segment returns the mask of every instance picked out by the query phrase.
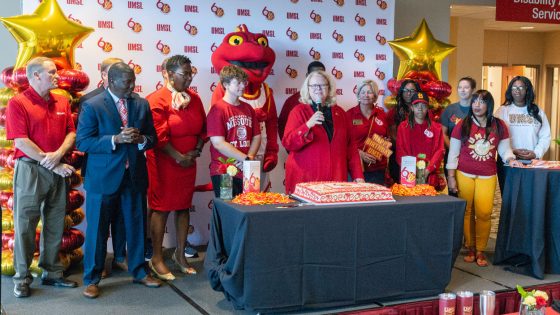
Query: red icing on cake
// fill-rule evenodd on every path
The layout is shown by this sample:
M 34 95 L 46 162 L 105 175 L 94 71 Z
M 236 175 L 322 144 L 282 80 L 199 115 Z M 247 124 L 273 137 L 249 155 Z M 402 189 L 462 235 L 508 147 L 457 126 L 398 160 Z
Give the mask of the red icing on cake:
M 364 203 L 391 202 L 395 201 L 392 196 L 391 190 L 383 186 L 375 184 L 369 183 L 341 182 L 309 182 L 305 183 L 300 183 L 296 185 L 293 195 L 298 198 L 316 204 L 324 205 L 329 204 L 349 204 Z

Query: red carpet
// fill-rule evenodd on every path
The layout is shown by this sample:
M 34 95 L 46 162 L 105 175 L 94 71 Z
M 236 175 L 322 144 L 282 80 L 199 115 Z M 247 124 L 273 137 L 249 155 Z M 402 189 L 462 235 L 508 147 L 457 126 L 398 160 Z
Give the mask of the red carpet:
M 379 308 L 364 310 L 340 313 L 342 315 L 438 315 L 438 299 L 421 301 L 383 307 Z M 511 313 L 515 313 L 519 311 L 520 296 L 516 290 L 497 292 L 496 295 L 495 315 Z M 533 286 L 529 289 L 537 289 L 547 292 L 549 298 L 549 302 L 560 299 L 560 282 L 538 286 Z M 474 306 L 473 315 L 479 315 L 479 311 L 478 296 L 474 296 Z

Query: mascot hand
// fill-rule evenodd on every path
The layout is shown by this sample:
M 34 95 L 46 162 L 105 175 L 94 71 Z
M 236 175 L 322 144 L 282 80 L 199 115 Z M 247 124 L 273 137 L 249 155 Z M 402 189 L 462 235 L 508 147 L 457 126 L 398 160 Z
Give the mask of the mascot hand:
M 278 158 L 277 154 L 273 153 L 266 153 L 263 160 L 263 171 L 265 172 L 269 172 L 273 170 L 277 164 L 278 160 Z
M 266 112 L 261 108 L 256 108 L 255 111 L 258 122 L 262 122 L 267 120 L 267 116 L 268 116 L 267 112 Z

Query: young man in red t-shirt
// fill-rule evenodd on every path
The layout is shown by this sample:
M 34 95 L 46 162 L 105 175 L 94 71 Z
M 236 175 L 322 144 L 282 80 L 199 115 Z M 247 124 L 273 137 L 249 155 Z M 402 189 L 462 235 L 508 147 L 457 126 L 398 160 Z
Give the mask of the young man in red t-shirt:
M 218 169 L 221 164 L 219 158 L 227 159 L 234 158 L 236 166 L 241 169 L 244 160 L 252 160 L 257 153 L 261 139 L 259 126 L 255 111 L 250 105 L 239 100 L 243 94 L 247 81 L 247 74 L 237 66 L 225 66 L 220 73 L 220 80 L 225 92 L 224 97 L 211 107 L 207 117 L 207 134 L 212 144 L 210 150 L 211 156 L 210 173 L 216 197 L 219 197 L 221 174 Z M 242 181 L 243 175 L 240 170 L 233 179 L 233 196 L 239 195 L 242 191 Z

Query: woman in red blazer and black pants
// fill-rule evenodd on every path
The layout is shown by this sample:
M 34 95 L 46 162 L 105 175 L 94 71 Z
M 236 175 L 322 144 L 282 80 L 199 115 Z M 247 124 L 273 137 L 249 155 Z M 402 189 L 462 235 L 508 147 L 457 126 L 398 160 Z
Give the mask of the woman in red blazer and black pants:
M 352 178 L 358 182 L 364 182 L 358 150 L 349 132 L 350 128 L 344 110 L 336 104 L 336 89 L 333 79 L 323 71 L 314 71 L 308 75 L 302 86 L 300 104 L 293 109 L 288 118 L 282 143 L 290 153 L 286 161 L 286 190 L 288 194 L 293 192 L 297 183 L 315 181 L 347 181 L 349 171 Z

